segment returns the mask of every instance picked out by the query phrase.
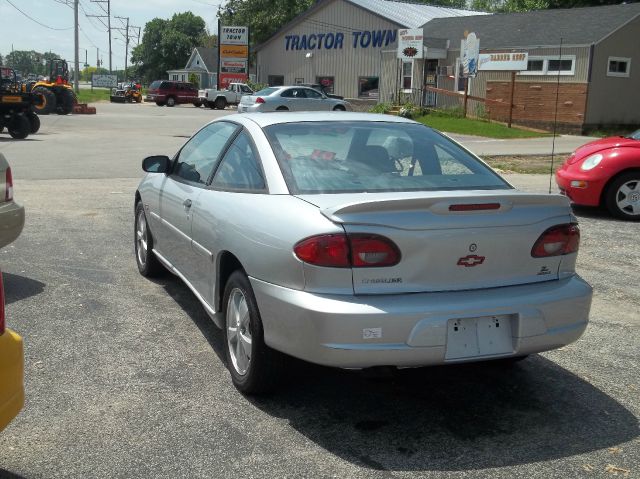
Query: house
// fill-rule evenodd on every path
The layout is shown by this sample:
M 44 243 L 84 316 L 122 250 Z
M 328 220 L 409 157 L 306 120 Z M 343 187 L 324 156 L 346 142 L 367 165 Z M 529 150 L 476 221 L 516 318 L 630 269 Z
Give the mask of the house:
M 175 81 L 188 81 L 192 74 L 198 78 L 198 84 L 199 88 L 214 88 L 217 84 L 217 76 L 218 54 L 217 48 L 195 47 L 190 56 L 184 69 L 172 70 L 168 70 L 168 79 Z

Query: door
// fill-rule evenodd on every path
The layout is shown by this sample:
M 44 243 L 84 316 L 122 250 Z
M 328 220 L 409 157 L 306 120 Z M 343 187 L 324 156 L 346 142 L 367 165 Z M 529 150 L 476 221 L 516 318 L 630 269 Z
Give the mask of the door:
M 200 196 L 216 166 L 220 155 L 239 126 L 229 122 L 217 122 L 209 125 L 198 132 L 182 149 L 175 160 L 171 174 L 165 181 L 161 191 L 160 204 L 162 254 L 189 280 L 193 272 L 194 264 L 198 259 L 194 257 L 192 246 L 191 227 L 193 206 Z
M 307 99 L 306 99 L 305 103 L 306 109 L 310 111 L 329 110 L 331 109 L 332 105 L 322 94 L 313 89 L 309 88 L 304 90 Z
M 424 79 L 424 83 L 425 87 L 437 87 L 437 77 L 438 59 L 426 59 L 425 62 Z M 435 107 L 437 102 L 437 93 L 426 90 L 425 89 L 423 101 L 424 106 L 431 107 Z

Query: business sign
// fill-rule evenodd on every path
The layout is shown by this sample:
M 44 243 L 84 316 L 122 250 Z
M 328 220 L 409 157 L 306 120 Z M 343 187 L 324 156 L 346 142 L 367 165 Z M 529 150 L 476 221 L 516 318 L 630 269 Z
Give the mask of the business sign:
M 92 74 L 92 87 L 103 88 L 113 88 L 117 87 L 117 75 L 110 75 Z
M 224 89 L 228 88 L 230 83 L 246 83 L 248 76 L 247 74 L 227 73 L 220 73 L 220 88 Z
M 479 40 L 475 34 L 476 33 L 469 33 L 461 42 L 461 60 L 463 68 L 463 77 L 470 77 L 474 78 L 477 74 L 479 57 Z
M 220 53 L 221 61 L 224 61 L 226 59 L 248 59 L 248 46 L 244 45 L 220 45 Z
M 221 45 L 248 45 L 248 34 L 249 32 L 248 27 L 221 27 L 221 30 L 219 40 Z
M 424 35 L 422 29 L 400 29 L 397 34 L 398 40 L 397 58 L 408 60 L 424 58 Z
M 397 30 L 357 30 L 346 34 L 342 32 L 320 32 L 298 35 L 286 35 L 284 39 L 286 51 L 335 50 L 342 50 L 346 46 L 350 46 L 355 49 L 380 48 L 385 47 L 397 41 Z
M 479 55 L 478 69 L 484 71 L 522 71 L 527 70 L 528 60 L 528 53 L 524 52 L 496 52 L 492 53 L 484 53 Z
M 246 74 L 248 72 L 247 65 L 247 61 L 237 61 L 223 60 L 220 65 L 221 73 L 242 73 Z

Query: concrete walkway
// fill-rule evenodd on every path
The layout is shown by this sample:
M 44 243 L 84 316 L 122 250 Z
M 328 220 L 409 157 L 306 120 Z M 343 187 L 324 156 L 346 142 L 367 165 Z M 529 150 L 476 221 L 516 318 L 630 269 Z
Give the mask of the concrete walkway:
M 467 135 L 449 134 L 449 136 L 462 144 L 476 154 L 482 156 L 515 155 L 551 155 L 553 138 L 549 137 L 522 139 L 496 139 Z M 597 139 L 593 137 L 566 135 L 556 136 L 555 143 L 555 154 L 560 154 L 565 155 L 570 153 L 580 146 Z

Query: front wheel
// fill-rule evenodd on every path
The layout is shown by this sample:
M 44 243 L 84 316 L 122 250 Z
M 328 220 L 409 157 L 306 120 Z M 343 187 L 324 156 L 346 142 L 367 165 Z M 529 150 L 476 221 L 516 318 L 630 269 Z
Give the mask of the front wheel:
M 64 89 L 61 93 L 60 100 L 61 100 L 58 104 L 58 114 L 63 115 L 67 115 L 73 112 L 73 107 L 77 102 L 77 98 L 75 94 L 72 90 L 68 89 Z
M 225 109 L 227 102 L 225 98 L 220 97 L 216 99 L 214 103 L 215 108 L 221 110 Z
M 164 271 L 163 267 L 159 261 L 153 253 L 153 239 L 147 223 L 144 207 L 141 200 L 136 204 L 135 213 L 134 246 L 136 261 L 140 274 L 146 277 L 150 277 L 157 276 Z
M 228 367 L 234 386 L 241 392 L 245 394 L 256 394 L 263 393 L 273 390 L 277 385 L 283 365 L 284 359 L 282 354 L 269 348 L 264 342 L 264 331 L 256 301 L 251 285 L 246 275 L 241 271 L 235 271 L 230 277 L 226 285 L 223 300 L 225 320 L 225 353 Z
M 166 105 L 169 107 L 173 107 L 176 105 L 176 101 L 175 98 L 171 97 L 168 97 L 166 101 Z
M 605 204 L 610 213 L 619 218 L 627 220 L 640 220 L 640 172 L 635 171 L 624 174 L 615 179 L 609 186 L 605 194 Z
M 333 108 L 333 111 L 339 111 L 343 112 L 347 110 L 346 109 L 345 107 L 341 105 L 338 105 Z
M 164 102 L 156 101 L 156 105 L 160 107 L 164 106 Z
M 30 124 L 30 133 L 33 134 L 37 133 L 39 131 L 41 124 L 40 120 L 37 114 L 32 112 L 27 113 L 27 118 Z
M 13 117 L 10 121 L 8 127 L 8 131 L 11 137 L 15 139 L 26 139 L 29 135 L 31 131 L 31 125 L 28 119 L 24 115 L 20 114 Z

